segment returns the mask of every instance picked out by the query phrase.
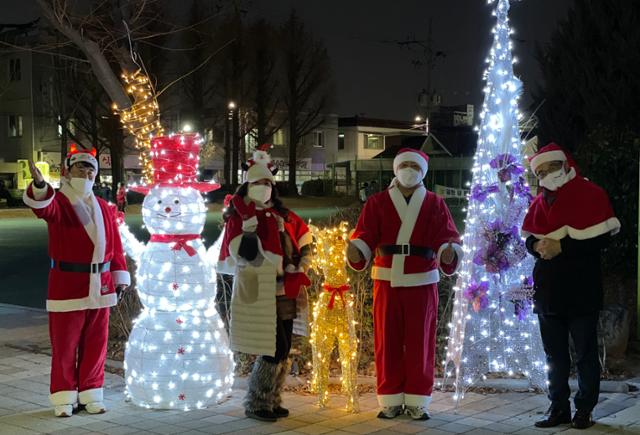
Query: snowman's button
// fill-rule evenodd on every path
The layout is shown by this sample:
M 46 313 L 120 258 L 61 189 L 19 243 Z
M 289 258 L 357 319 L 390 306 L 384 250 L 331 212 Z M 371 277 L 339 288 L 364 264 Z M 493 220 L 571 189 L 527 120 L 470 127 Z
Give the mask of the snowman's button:
M 266 217 L 270 217 L 271 215 L 270 211 L 269 213 L 268 211 L 266 214 Z

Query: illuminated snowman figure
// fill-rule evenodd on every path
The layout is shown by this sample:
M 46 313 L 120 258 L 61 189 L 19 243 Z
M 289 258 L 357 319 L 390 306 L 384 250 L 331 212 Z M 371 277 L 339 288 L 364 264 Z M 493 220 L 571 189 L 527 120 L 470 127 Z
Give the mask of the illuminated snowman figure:
M 125 250 L 137 263 L 137 290 L 144 309 L 135 322 L 125 350 L 125 374 L 128 396 L 135 405 L 150 408 L 187 410 L 206 407 L 227 397 L 231 390 L 234 365 L 223 323 L 214 307 L 215 289 L 215 263 L 208 259 L 217 257 L 214 252 L 207 253 L 200 236 L 206 220 L 206 207 L 201 194 L 219 188 L 218 184 L 197 182 L 198 155 L 200 140 L 196 134 L 153 138 L 151 155 L 154 169 L 153 184 L 130 187 L 135 191 L 145 194 L 142 210 L 144 225 L 152 236 L 146 245 L 138 241 L 123 222 L 119 227 Z

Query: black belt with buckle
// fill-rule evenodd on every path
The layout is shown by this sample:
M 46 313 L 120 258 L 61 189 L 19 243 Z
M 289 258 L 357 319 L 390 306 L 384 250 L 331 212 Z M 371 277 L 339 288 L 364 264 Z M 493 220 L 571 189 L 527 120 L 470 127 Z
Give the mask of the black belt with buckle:
M 73 263 L 58 261 L 51 259 L 51 269 L 57 269 L 61 271 L 68 272 L 91 273 L 101 273 L 106 272 L 110 270 L 110 262 L 100 263 Z
M 422 257 L 430 260 L 434 258 L 434 252 L 432 248 L 406 244 L 399 245 L 381 245 L 377 248 L 378 252 L 378 255 L 408 255 Z

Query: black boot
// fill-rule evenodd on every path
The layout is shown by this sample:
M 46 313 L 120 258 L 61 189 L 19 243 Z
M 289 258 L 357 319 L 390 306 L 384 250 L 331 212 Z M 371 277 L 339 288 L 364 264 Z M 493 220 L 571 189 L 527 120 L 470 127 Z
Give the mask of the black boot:
M 288 360 L 282 360 L 278 365 L 276 376 L 274 384 L 273 403 L 273 411 L 275 415 L 279 418 L 289 417 L 289 410 L 281 406 L 282 402 L 282 391 L 285 383 L 286 377 L 289 372 L 290 368 Z
M 247 394 L 244 400 L 245 414 L 247 417 L 256 419 L 262 421 L 275 422 L 278 416 L 273 412 L 274 404 L 274 384 L 277 374 L 278 365 L 267 361 L 260 356 L 256 358 L 249 381 Z
M 581 410 L 577 410 L 573 418 L 571 425 L 573 428 L 580 429 L 586 429 L 594 425 L 596 423 L 592 419 L 591 411 Z
M 543 420 L 538 421 L 534 424 L 536 427 L 543 428 L 555 427 L 561 424 L 567 424 L 571 423 L 571 415 L 570 408 L 557 408 L 552 405 L 547 412 L 547 417 Z

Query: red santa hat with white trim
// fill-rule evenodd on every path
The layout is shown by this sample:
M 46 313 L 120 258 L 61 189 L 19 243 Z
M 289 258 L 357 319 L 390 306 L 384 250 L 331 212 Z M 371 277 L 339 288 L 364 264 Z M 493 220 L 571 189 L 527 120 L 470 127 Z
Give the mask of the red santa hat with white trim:
M 393 170 L 396 177 L 399 165 L 404 162 L 412 162 L 416 163 L 420 166 L 422 173 L 423 177 L 427 175 L 429 158 L 427 154 L 419 150 L 411 148 L 401 148 L 398 152 L 393 162 Z
M 242 164 L 242 167 L 246 172 L 244 176 L 244 181 L 249 183 L 264 179 L 269 179 L 273 185 L 275 182 L 274 176 L 278 172 L 278 168 L 271 162 L 271 158 L 267 151 L 271 147 L 270 143 L 261 145 L 254 151 L 252 159 L 249 159 L 247 162 Z
M 571 167 L 575 166 L 572 160 L 571 161 L 566 152 L 558 145 L 554 143 L 550 143 L 543 147 L 537 152 L 532 156 L 529 159 L 531 170 L 536 174 L 536 170 L 541 164 L 553 161 L 563 161 L 561 162 L 569 161 Z
M 99 167 L 96 157 L 97 152 L 95 148 L 90 149 L 92 150 L 79 148 L 75 143 L 71 144 L 69 152 L 65 160 L 65 169 L 68 171 L 74 163 L 83 162 L 88 163 L 93 166 L 95 171 L 98 171 Z

